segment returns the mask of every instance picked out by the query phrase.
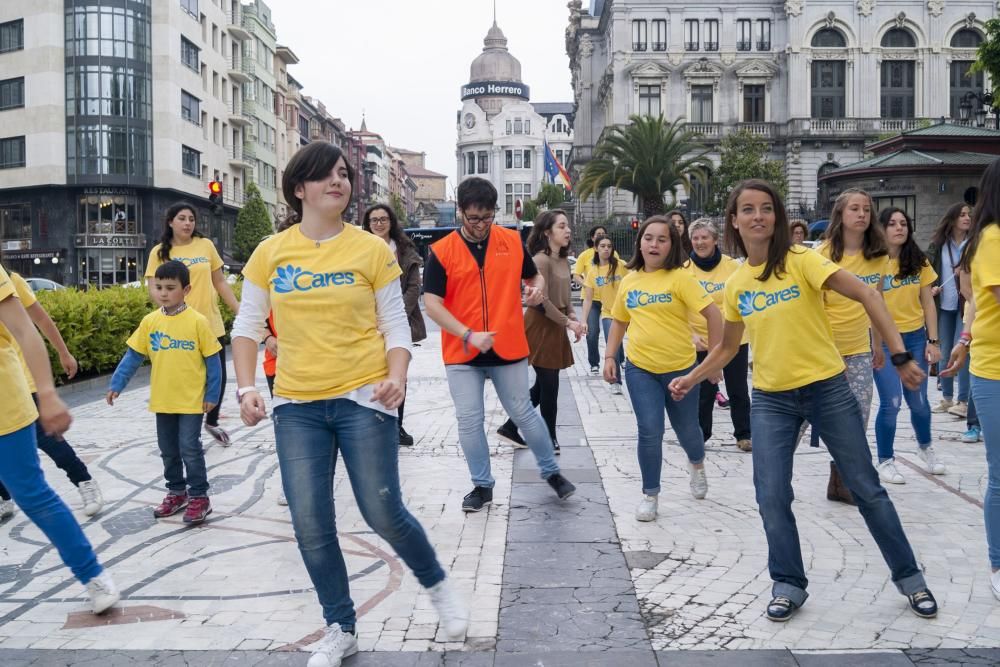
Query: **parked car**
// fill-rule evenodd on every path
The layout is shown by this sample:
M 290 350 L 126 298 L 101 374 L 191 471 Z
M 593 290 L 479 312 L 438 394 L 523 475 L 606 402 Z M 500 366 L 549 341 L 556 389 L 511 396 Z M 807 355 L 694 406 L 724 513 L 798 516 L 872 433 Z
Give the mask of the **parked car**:
M 63 285 L 49 279 L 33 277 L 28 277 L 24 279 L 32 289 L 33 291 L 58 290 L 66 289 Z

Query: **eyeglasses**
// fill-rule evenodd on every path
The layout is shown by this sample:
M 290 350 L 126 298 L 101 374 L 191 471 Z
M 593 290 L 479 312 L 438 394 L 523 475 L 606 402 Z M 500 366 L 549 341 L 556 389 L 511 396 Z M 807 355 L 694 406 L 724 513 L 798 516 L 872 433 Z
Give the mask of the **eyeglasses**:
M 483 224 L 487 224 L 492 223 L 495 219 L 495 213 L 484 217 L 472 216 L 465 215 L 464 217 L 466 222 L 473 225 Z
M 390 222 L 390 218 L 387 216 L 382 217 L 373 217 L 369 218 L 369 224 L 387 224 Z

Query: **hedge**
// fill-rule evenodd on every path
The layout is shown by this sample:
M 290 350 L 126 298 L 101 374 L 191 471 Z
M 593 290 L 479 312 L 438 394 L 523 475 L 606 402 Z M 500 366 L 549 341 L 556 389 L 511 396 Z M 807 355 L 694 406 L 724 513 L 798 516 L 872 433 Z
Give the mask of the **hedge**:
M 143 287 L 113 287 L 83 291 L 70 288 L 52 291 L 41 291 L 36 294 L 39 301 L 55 322 L 70 351 L 78 361 L 80 376 L 93 375 L 112 371 L 125 353 L 127 339 L 138 326 L 143 317 L 151 311 L 153 306 L 148 297 L 148 290 Z M 221 311 L 227 332 L 231 329 L 234 313 L 220 300 Z M 56 352 L 49 346 L 50 362 L 59 375 L 60 364 Z M 239 300 L 242 284 L 238 282 L 231 287 Z

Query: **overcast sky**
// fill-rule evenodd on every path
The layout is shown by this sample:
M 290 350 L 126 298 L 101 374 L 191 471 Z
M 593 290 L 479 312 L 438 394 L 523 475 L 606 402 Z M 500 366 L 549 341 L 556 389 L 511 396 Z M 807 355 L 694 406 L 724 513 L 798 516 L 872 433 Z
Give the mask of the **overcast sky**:
M 455 184 L 456 112 L 461 108 L 460 86 L 468 82 L 470 62 L 483 50 L 483 40 L 493 21 L 493 0 L 269 0 L 279 44 L 289 46 L 301 61 L 288 70 L 303 86 L 306 95 L 323 101 L 331 114 L 341 118 L 349 128 L 359 129 L 364 111 L 369 131 L 379 132 L 390 145 L 427 152 L 427 167 L 449 176 L 449 191 Z M 497 0 L 497 22 L 508 39 L 508 50 L 521 61 L 523 82 L 529 86 L 532 102 L 573 102 L 564 33 L 568 20 L 567 0 Z

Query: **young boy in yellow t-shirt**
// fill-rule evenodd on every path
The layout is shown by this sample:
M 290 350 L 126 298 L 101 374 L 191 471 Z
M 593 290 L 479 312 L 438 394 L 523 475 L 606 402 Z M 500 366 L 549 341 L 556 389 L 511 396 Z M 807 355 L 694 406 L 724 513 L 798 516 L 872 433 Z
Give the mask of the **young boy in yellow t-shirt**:
M 221 365 L 218 354 L 221 347 L 205 317 L 185 304 L 185 297 L 190 291 L 190 273 L 183 263 L 172 259 L 155 270 L 153 294 L 160 308 L 148 314 L 127 342 L 128 350 L 113 375 L 107 401 L 110 406 L 128 383 L 145 358 L 149 357 L 152 365 L 149 410 L 156 414 L 157 434 L 169 494 L 153 512 L 157 519 L 172 515 L 186 508 L 183 520 L 189 524 L 202 523 L 212 511 L 208 497 L 208 482 L 204 454 L 200 439 L 202 415 L 212 409 L 216 403 L 205 398 L 218 396 L 221 384 Z

